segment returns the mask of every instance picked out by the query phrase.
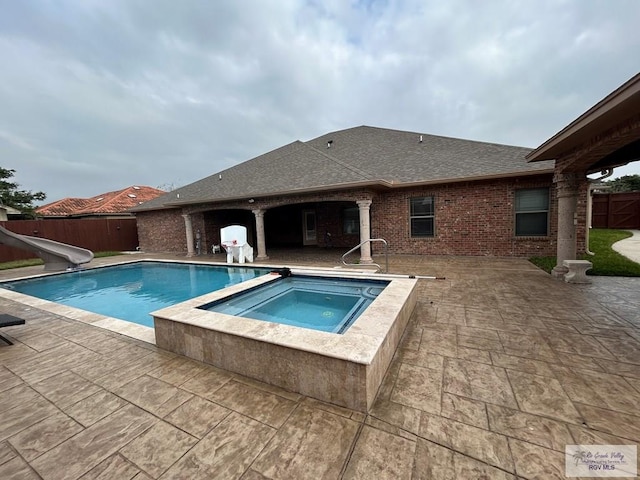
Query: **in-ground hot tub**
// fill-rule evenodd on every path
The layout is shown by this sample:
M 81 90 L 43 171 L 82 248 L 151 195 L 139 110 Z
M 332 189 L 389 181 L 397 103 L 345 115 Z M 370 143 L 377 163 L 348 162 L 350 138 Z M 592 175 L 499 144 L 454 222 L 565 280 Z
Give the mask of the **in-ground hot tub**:
M 416 279 L 378 276 L 374 277 L 374 283 L 364 287 L 354 285 L 365 278 L 361 275 L 348 276 L 341 272 L 314 272 L 319 285 L 329 278 L 330 285 L 345 284 L 347 288 L 362 288 L 370 298 L 365 306 L 344 299 L 344 292 L 329 291 L 326 285 L 313 287 L 314 275 L 294 270 L 291 280 L 304 273 L 305 286 L 297 290 L 280 287 L 292 281 L 279 275 L 262 276 L 152 313 L 155 323 L 156 343 L 159 347 L 296 392 L 345 407 L 365 412 L 370 408 L 416 303 Z M 328 316 L 334 316 L 331 303 L 341 303 L 347 319 L 339 322 L 338 333 L 311 329 L 306 325 L 292 325 L 263 318 L 259 319 L 237 316 L 269 304 L 285 307 L 298 301 L 313 289 L 320 292 L 311 302 L 333 295 L 336 301 L 319 307 Z M 304 324 L 309 319 L 309 311 L 300 309 L 300 323 Z M 224 305 L 231 305 L 227 313 L 211 310 Z M 297 311 L 294 306 L 288 313 Z
M 200 307 L 205 310 L 317 330 L 333 333 L 343 334 L 378 296 L 390 282 L 384 280 L 336 278 L 296 275 L 278 279 L 272 282 Z

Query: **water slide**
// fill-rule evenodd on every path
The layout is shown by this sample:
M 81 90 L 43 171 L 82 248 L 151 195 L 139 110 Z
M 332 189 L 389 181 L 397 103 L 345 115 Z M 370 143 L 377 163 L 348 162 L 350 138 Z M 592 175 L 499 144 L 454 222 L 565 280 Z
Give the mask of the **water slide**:
M 43 238 L 35 237 L 14 233 L 1 226 L 0 227 L 0 243 L 8 246 L 31 251 L 33 252 L 45 262 L 44 271 L 60 271 L 78 268 L 80 264 L 88 263 L 92 260 L 94 256 L 92 251 L 79 247 Z

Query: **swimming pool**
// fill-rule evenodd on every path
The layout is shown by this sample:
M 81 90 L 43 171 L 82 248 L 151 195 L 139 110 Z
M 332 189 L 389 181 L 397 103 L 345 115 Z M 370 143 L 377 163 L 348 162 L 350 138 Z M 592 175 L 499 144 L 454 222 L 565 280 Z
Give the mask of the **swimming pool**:
M 205 310 L 224 313 L 237 316 L 313 329 L 328 332 L 342 334 L 378 296 L 389 282 L 380 280 L 362 280 L 343 278 L 339 279 L 313 276 L 297 276 L 283 278 L 266 285 L 199 307 Z
M 265 274 L 278 267 L 242 268 L 191 263 L 143 261 L 120 263 L 116 267 L 157 264 L 182 267 L 178 271 L 189 272 L 188 277 L 199 277 L 198 269 L 189 268 L 195 265 L 223 269 L 229 272 L 229 285 L 215 290 L 210 281 L 206 282 L 206 293 L 151 312 L 154 323 L 152 328 L 40 298 L 5 286 L 19 282 L 13 279 L 0 285 L 0 298 L 48 312 L 70 322 L 78 321 L 154 344 L 160 348 L 295 392 L 338 405 L 365 412 L 370 408 L 416 303 L 416 279 L 395 275 L 369 275 L 362 272 L 348 272 L 331 269 L 291 268 L 293 276 L 329 277 L 343 280 L 368 279 L 389 281 L 382 291 L 341 335 L 333 333 L 205 310 L 199 308 L 281 280 L 280 275 Z M 41 276 L 28 280 L 24 284 L 47 278 L 81 278 L 85 285 L 58 289 L 57 296 L 63 296 L 75 289 L 89 292 L 103 283 L 81 273 L 108 272 L 111 267 L 99 267 L 83 271 Z M 187 278 L 171 274 L 169 281 L 184 286 Z M 136 282 L 129 282 L 129 291 L 140 291 Z M 246 279 L 247 270 L 257 270 L 253 278 Z M 187 297 L 199 294 L 190 288 Z M 161 283 L 154 275 L 145 275 Z
M 204 294 L 212 291 L 219 290 L 268 273 L 270 269 L 262 268 L 232 267 L 194 264 L 143 261 L 127 264 L 75 271 L 23 280 L 0 283 L 0 287 L 42 299 L 150 327 L 154 327 L 151 312 Z

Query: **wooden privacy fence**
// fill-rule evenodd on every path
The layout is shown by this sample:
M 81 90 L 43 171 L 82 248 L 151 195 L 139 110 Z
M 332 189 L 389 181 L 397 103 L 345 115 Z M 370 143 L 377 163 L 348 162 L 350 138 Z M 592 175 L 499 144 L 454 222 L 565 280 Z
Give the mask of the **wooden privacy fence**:
M 136 249 L 138 245 L 137 227 L 135 218 L 125 219 L 61 219 L 4 221 L 0 223 L 4 228 L 16 233 L 53 240 L 89 249 L 95 252 L 106 251 L 131 251 Z M 0 262 L 37 258 L 31 251 L 0 245 Z
M 617 193 L 593 194 L 592 215 L 592 227 L 597 228 L 626 229 L 640 229 L 640 192 L 630 192 L 626 193 Z

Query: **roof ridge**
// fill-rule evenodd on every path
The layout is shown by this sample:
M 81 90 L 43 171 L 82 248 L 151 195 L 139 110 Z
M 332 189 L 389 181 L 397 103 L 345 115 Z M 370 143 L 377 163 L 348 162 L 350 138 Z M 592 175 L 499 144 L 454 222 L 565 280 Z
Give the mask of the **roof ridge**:
M 115 191 L 113 192 L 109 192 L 99 195 L 87 200 L 92 200 L 95 198 L 95 202 L 100 202 L 98 208 L 91 208 L 89 202 L 81 209 L 77 210 L 74 214 L 78 214 L 97 211 L 102 210 L 111 205 L 114 201 L 120 197 L 122 191 Z M 102 202 L 105 198 L 106 197 L 106 201 Z
M 242 165 L 258 161 L 269 155 L 277 155 L 278 157 L 289 156 L 300 147 L 305 145 L 305 143 L 299 140 L 295 140 L 291 142 L 268 151 L 262 154 L 257 155 L 239 163 L 235 163 L 225 168 L 194 182 L 190 184 L 180 187 L 180 189 L 201 181 L 227 174 L 231 170 L 235 169 Z M 286 149 L 293 149 L 290 153 Z
M 511 147 L 529 150 L 533 150 L 535 148 L 518 145 L 500 143 L 495 141 L 488 141 L 466 138 L 455 137 L 448 135 L 443 135 L 428 133 L 421 131 L 407 130 L 369 125 L 360 125 L 358 126 L 350 127 L 325 133 L 310 140 L 308 142 L 316 141 L 321 138 L 332 135 L 361 129 L 383 131 L 404 134 L 410 134 L 421 135 L 425 137 L 438 138 L 457 141 L 468 142 L 485 145 L 493 145 L 501 147 Z
M 167 193 L 159 189 L 145 185 L 130 185 L 130 186 L 117 190 L 106 192 L 86 198 L 74 197 L 67 197 L 36 208 L 36 210 L 39 214 L 46 215 L 50 213 L 60 215 L 70 215 L 91 214 L 106 210 L 106 211 L 117 213 L 120 211 L 119 205 L 124 203 L 129 199 L 137 198 L 142 199 L 146 198 L 146 193 L 159 192 Z M 139 191 L 142 193 L 136 193 L 134 198 L 131 195 Z
M 340 160 L 335 157 L 324 152 L 312 146 L 307 144 L 306 142 L 302 142 L 306 147 L 311 149 L 317 152 L 333 162 L 338 164 L 343 167 L 348 169 L 355 173 L 364 177 L 365 178 L 370 180 L 375 178 L 371 174 L 354 166 Z
M 296 140 L 239 163 L 180 188 L 171 196 L 160 197 L 144 209 L 163 208 L 192 203 L 222 202 L 244 196 L 248 198 L 301 191 L 322 191 L 354 184 L 380 184 L 389 187 L 427 183 L 460 181 L 467 178 L 475 179 L 525 175 L 549 170 L 547 164 L 534 167 L 525 163 L 524 156 L 531 149 L 494 143 L 365 125 L 361 125 L 324 134 L 306 141 Z M 225 176 L 230 178 L 217 185 Z M 261 172 L 256 178 L 255 172 Z
M 36 207 L 36 213 L 41 214 L 51 211 L 54 211 L 59 208 L 64 208 L 64 207 L 74 203 L 81 204 L 84 206 L 88 203 L 88 199 L 84 199 L 79 197 L 66 197 L 47 204 Z
M 104 197 L 105 201 L 100 203 L 100 206 L 96 209 L 91 208 L 88 201 L 84 208 L 74 213 L 92 213 L 93 211 L 104 210 L 117 203 L 125 196 L 128 198 L 137 198 L 137 194 L 129 192 L 132 190 L 136 190 L 135 186 L 139 190 L 146 188 L 157 190 L 153 187 L 137 185 L 131 185 L 122 189 L 104 193 L 86 200 L 102 198 Z M 135 197 L 131 197 L 130 195 L 135 195 Z

